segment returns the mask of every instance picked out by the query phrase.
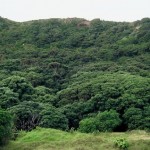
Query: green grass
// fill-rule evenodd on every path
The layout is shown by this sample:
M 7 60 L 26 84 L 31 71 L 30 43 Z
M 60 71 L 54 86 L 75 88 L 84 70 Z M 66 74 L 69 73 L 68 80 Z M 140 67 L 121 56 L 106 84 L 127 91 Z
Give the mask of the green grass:
M 51 129 L 38 128 L 30 132 L 20 132 L 19 136 L 15 141 L 11 141 L 6 147 L 0 148 L 3 150 L 117 150 L 117 149 L 114 144 L 114 140 L 118 138 L 125 138 L 129 143 L 129 150 L 149 150 L 150 140 L 150 134 L 144 131 L 136 131 L 120 133 L 114 133 L 116 132 L 110 133 L 105 133 L 87 134 L 76 132 L 66 132 L 58 130 L 52 129 Z

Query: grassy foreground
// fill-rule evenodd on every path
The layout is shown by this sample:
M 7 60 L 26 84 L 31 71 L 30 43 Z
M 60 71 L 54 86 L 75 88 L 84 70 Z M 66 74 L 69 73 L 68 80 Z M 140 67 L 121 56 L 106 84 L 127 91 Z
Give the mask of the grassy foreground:
M 124 138 L 128 141 L 129 145 L 129 150 L 149 150 L 150 142 L 150 133 L 148 133 L 144 131 L 136 131 L 121 133 L 103 133 L 91 134 L 87 134 L 76 132 L 66 132 L 58 130 L 52 129 L 38 128 L 30 132 L 21 132 L 19 136 L 15 141 L 11 141 L 6 147 L 0 148 L 0 149 L 5 150 L 112 150 L 119 149 L 115 146 L 114 141 L 119 138 Z

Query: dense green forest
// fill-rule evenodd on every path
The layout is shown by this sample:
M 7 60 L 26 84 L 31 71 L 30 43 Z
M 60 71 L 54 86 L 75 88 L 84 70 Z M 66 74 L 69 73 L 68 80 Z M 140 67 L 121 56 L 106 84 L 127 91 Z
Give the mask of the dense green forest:
M 150 130 L 150 37 L 150 19 L 146 18 L 131 23 L 125 22 L 119 22 L 105 21 L 98 19 L 88 21 L 84 19 L 74 18 L 41 20 L 25 22 L 15 22 L 4 18 L 0 18 L 0 144 L 5 143 L 12 133 L 20 130 L 25 130 L 30 131 L 37 126 L 48 128 L 52 128 L 66 130 L 78 130 L 82 132 L 109 131 L 124 131 L 136 129 L 141 129 Z

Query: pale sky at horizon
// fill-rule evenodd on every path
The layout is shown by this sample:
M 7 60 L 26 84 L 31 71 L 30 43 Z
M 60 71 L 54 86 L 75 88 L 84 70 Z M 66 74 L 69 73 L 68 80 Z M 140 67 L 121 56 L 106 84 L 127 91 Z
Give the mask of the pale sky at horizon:
M 90 20 L 94 19 L 95 18 L 100 18 L 101 20 L 120 21 L 134 21 L 139 20 L 143 18 L 148 17 L 150 18 L 150 0 L 0 0 L 0 16 L 6 18 L 16 21 L 25 21 L 41 19 L 58 18 L 70 18 L 74 17 L 83 18 Z

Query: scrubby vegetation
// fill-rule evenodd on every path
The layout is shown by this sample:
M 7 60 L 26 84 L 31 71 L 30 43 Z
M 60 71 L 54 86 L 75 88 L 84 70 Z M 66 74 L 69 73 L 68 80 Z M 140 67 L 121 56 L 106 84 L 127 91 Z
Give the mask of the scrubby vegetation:
M 107 132 L 107 133 L 102 132 L 97 134 L 88 133 L 88 134 L 77 132 L 65 132 L 60 130 L 52 129 L 47 128 L 47 129 L 42 128 L 39 128 L 35 129 L 30 132 L 24 132 L 23 130 L 15 141 L 11 141 L 8 145 L 2 148 L 2 150 L 34 150 L 85 150 L 117 150 L 121 149 L 136 150 L 149 150 L 150 138 L 150 134 L 143 131 L 122 132 L 124 133 L 119 132 L 118 134 L 117 132 L 111 133 Z
M 95 118 L 87 118 L 80 121 L 79 126 L 79 131 L 87 133 L 92 132 L 99 131 L 103 132 L 102 131 L 106 132 L 104 131 L 109 131 L 109 132 L 114 130 L 115 128 L 121 124 L 121 118 L 120 120 L 119 115 L 116 111 L 110 110 L 109 112 L 107 111 L 102 112 L 98 114 Z
M 13 131 L 12 130 L 13 126 L 12 121 L 13 123 L 12 118 L 12 117 L 8 112 L 1 110 L 0 111 L 0 146 L 1 146 L 7 143 L 10 138 L 11 140 L 11 138 Z
M 13 117 L 14 127 L 15 131 L 24 130 L 30 131 L 38 126 L 48 128 L 62 129 L 63 130 L 78 129 L 83 132 L 116 131 L 124 131 L 138 129 L 150 130 L 150 54 L 150 19 L 146 18 L 132 23 L 124 22 L 118 22 L 104 21 L 97 19 L 90 21 L 76 18 L 60 19 L 39 20 L 20 23 L 11 21 L 0 17 L 0 107 L 1 111 L 5 110 Z

